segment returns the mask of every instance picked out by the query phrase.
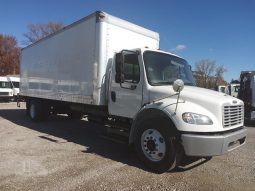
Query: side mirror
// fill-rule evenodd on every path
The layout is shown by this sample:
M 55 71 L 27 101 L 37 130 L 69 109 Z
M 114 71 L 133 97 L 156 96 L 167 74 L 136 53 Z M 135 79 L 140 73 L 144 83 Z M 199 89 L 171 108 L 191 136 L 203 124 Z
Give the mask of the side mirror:
M 124 83 L 125 78 L 124 80 L 124 74 L 120 73 L 116 73 L 115 78 L 115 82 L 117 83 L 121 83 L 119 84 Z
M 116 60 L 115 58 L 116 63 L 115 68 L 116 71 L 115 80 L 116 83 L 123 83 L 124 81 L 124 75 L 122 71 L 123 71 L 123 58 L 121 53 L 117 53 L 116 56 Z
M 184 82 L 180 79 L 178 79 L 174 81 L 173 86 L 173 90 L 176 92 L 178 92 L 178 96 L 176 105 L 175 112 L 176 113 L 179 101 L 180 93 L 183 89 L 184 87 Z
M 184 87 L 184 82 L 180 79 L 178 79 L 174 81 L 173 86 L 173 90 L 176 92 L 181 92 L 182 91 Z
M 123 50 L 122 49 L 121 53 L 117 53 L 115 57 L 115 82 L 120 84 L 120 87 L 126 89 L 131 89 L 131 90 L 135 89 L 135 86 L 131 87 L 126 87 L 122 85 L 125 82 L 131 83 L 135 83 L 137 79 L 135 77 L 135 68 L 134 64 L 129 64 L 130 61 L 131 63 L 137 60 L 137 66 L 139 66 L 138 63 L 139 63 L 138 58 L 137 59 L 138 52 L 137 51 Z M 124 73 L 124 61 L 125 63 L 125 71 L 126 69 L 128 70 L 132 69 L 132 74 L 129 74 L 129 72 Z M 136 57 L 134 57 L 135 55 Z M 138 81 L 139 83 L 139 80 Z

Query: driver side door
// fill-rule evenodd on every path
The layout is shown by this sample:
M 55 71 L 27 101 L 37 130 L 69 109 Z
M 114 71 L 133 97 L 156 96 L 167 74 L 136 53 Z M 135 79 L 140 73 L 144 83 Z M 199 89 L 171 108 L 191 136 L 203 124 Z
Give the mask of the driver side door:
M 142 102 L 142 84 L 141 71 L 143 71 L 140 63 L 139 62 L 139 56 L 137 52 L 131 51 L 122 51 L 119 55 L 117 54 L 115 59 L 115 63 L 112 71 L 111 80 L 111 84 L 109 94 L 109 113 L 112 115 L 124 117 L 133 118 L 138 111 L 140 110 Z M 122 56 L 122 78 L 121 82 L 118 81 L 116 75 L 116 65 L 118 61 L 118 56 Z

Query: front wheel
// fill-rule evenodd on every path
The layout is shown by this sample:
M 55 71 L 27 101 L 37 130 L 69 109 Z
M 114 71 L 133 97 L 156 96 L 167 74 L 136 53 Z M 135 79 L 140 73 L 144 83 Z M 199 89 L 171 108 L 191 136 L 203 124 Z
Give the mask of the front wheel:
M 161 121 L 147 122 L 142 124 L 137 131 L 135 137 L 135 147 L 139 157 L 148 167 L 154 171 L 161 173 L 166 171 L 170 171 L 176 167 L 179 160 L 177 151 L 178 147 L 178 143 L 176 137 L 173 128 L 174 127 L 165 120 Z

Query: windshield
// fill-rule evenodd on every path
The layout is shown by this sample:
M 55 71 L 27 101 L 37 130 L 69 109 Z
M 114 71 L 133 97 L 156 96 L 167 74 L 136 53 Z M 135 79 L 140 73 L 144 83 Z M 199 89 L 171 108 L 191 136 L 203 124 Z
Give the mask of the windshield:
M 146 51 L 143 56 L 147 75 L 148 81 L 151 85 L 158 85 L 173 84 L 173 82 L 177 79 L 181 79 L 184 81 L 185 85 L 195 85 L 192 73 L 188 64 L 185 60 L 175 56 L 163 53 L 156 52 L 150 51 Z
M 0 81 L 0 88 L 11 88 L 11 86 L 10 82 Z

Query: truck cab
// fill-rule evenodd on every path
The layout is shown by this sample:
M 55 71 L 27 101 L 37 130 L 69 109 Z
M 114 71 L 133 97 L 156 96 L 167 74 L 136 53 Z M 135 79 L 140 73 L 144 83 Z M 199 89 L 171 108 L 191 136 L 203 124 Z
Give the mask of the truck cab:
M 244 144 L 246 137 L 246 129 L 243 128 L 243 121 L 244 105 L 242 101 L 238 99 L 225 94 L 197 87 L 195 85 L 191 70 L 186 60 L 176 55 L 158 50 L 142 49 L 124 50 L 115 55 L 114 63 L 110 72 L 109 103 L 109 114 L 113 116 L 132 118 L 132 125 L 129 138 L 129 142 L 134 144 L 142 160 L 150 167 L 160 171 L 173 168 L 182 152 L 186 155 L 191 156 L 209 157 L 226 153 Z M 174 91 L 173 88 L 176 84 L 176 80 L 183 83 L 182 91 Z
M 217 91 L 223 93 L 229 94 L 228 87 L 224 85 L 221 85 L 217 86 L 216 92 Z
M 13 91 L 11 87 L 11 84 L 7 78 L 8 77 L 0 77 L 0 100 L 9 101 L 12 99 L 13 95 Z
M 16 101 L 19 94 L 20 90 L 19 89 L 20 78 L 18 77 L 13 76 L 9 76 L 8 79 L 11 84 L 11 85 L 13 92 L 13 96 Z
M 240 89 L 240 84 L 231 84 L 228 86 L 228 90 L 229 94 L 230 95 L 237 98 L 238 97 L 239 87 Z

